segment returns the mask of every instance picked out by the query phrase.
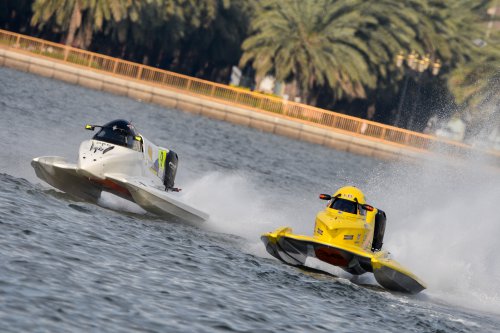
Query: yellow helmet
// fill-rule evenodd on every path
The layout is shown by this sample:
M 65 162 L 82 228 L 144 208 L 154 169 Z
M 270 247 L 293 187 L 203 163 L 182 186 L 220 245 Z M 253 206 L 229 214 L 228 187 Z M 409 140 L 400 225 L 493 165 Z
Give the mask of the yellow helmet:
M 338 197 L 347 200 L 351 201 L 356 202 L 362 205 L 366 203 L 364 193 L 363 195 L 362 191 L 357 188 L 353 186 L 346 186 L 337 190 L 333 196 L 334 197 Z

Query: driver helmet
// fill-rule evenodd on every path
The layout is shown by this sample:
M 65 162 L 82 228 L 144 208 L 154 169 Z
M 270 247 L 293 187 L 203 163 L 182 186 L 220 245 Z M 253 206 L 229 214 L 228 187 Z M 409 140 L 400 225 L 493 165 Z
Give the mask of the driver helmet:
M 336 191 L 332 198 L 331 203 L 329 207 L 338 211 L 353 214 L 359 214 L 363 215 L 364 211 L 360 205 L 366 204 L 364 194 L 357 188 L 353 186 L 347 186 L 341 188 Z
M 364 194 L 361 190 L 354 186 L 346 186 L 337 190 L 333 196 L 335 198 L 341 198 L 350 201 L 356 202 L 361 205 L 366 203 Z

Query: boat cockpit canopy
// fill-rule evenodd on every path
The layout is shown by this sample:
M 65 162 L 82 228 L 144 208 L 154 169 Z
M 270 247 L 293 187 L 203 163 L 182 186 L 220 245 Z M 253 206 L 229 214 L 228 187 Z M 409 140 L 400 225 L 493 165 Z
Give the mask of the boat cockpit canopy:
M 141 143 L 135 138 L 139 136 L 134 126 L 129 122 L 125 120 L 117 119 L 119 120 L 114 120 L 100 127 L 100 130 L 94 135 L 93 140 L 97 140 L 129 148 L 137 151 L 141 151 Z
M 329 207 L 336 210 L 352 214 L 357 214 L 358 212 L 358 203 L 353 201 L 347 200 L 340 198 L 336 197 L 335 199 L 334 197 Z

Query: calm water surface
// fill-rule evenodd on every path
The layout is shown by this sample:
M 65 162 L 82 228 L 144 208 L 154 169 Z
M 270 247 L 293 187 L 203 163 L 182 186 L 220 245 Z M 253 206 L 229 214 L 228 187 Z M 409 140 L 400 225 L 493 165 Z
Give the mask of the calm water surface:
M 0 321 L 0 332 L 56 332 L 79 331 L 112 332 L 351 332 L 495 332 L 500 325 L 500 263 L 494 252 L 496 239 L 500 233 L 494 197 L 499 198 L 500 181 L 498 174 L 465 166 L 457 168 L 442 164 L 412 165 L 385 162 L 349 154 L 221 122 L 6 69 L 0 68 Z M 173 223 L 145 214 L 136 206 L 113 196 L 104 196 L 100 206 L 76 201 L 38 181 L 29 163 L 34 156 L 59 155 L 75 161 L 79 143 L 92 135 L 82 127 L 87 123 L 100 124 L 116 118 L 125 118 L 133 121 L 146 137 L 177 152 L 181 160 L 176 183 L 182 188 L 181 199 L 206 211 L 212 216 L 209 222 L 198 228 Z M 385 245 L 397 259 L 426 280 L 430 288 L 417 296 L 394 294 L 366 284 L 374 284 L 369 276 L 355 282 L 346 274 L 339 277 L 310 273 L 282 264 L 268 256 L 259 240 L 259 234 L 288 224 L 300 233 L 310 234 L 315 213 L 324 206 L 317 198 L 317 193 L 330 192 L 347 183 L 364 188 L 372 203 L 387 211 L 389 216 Z M 478 234 L 471 236 L 470 221 Z

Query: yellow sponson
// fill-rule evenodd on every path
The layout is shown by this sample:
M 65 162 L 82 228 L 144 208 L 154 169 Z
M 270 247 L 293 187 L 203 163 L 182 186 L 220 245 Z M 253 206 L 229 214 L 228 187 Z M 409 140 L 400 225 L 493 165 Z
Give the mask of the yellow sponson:
M 338 197 L 346 200 L 359 202 L 357 203 L 361 204 L 366 204 L 365 197 L 362 191 L 357 188 L 353 186 L 346 186 L 337 190 L 333 196 L 334 197 Z

